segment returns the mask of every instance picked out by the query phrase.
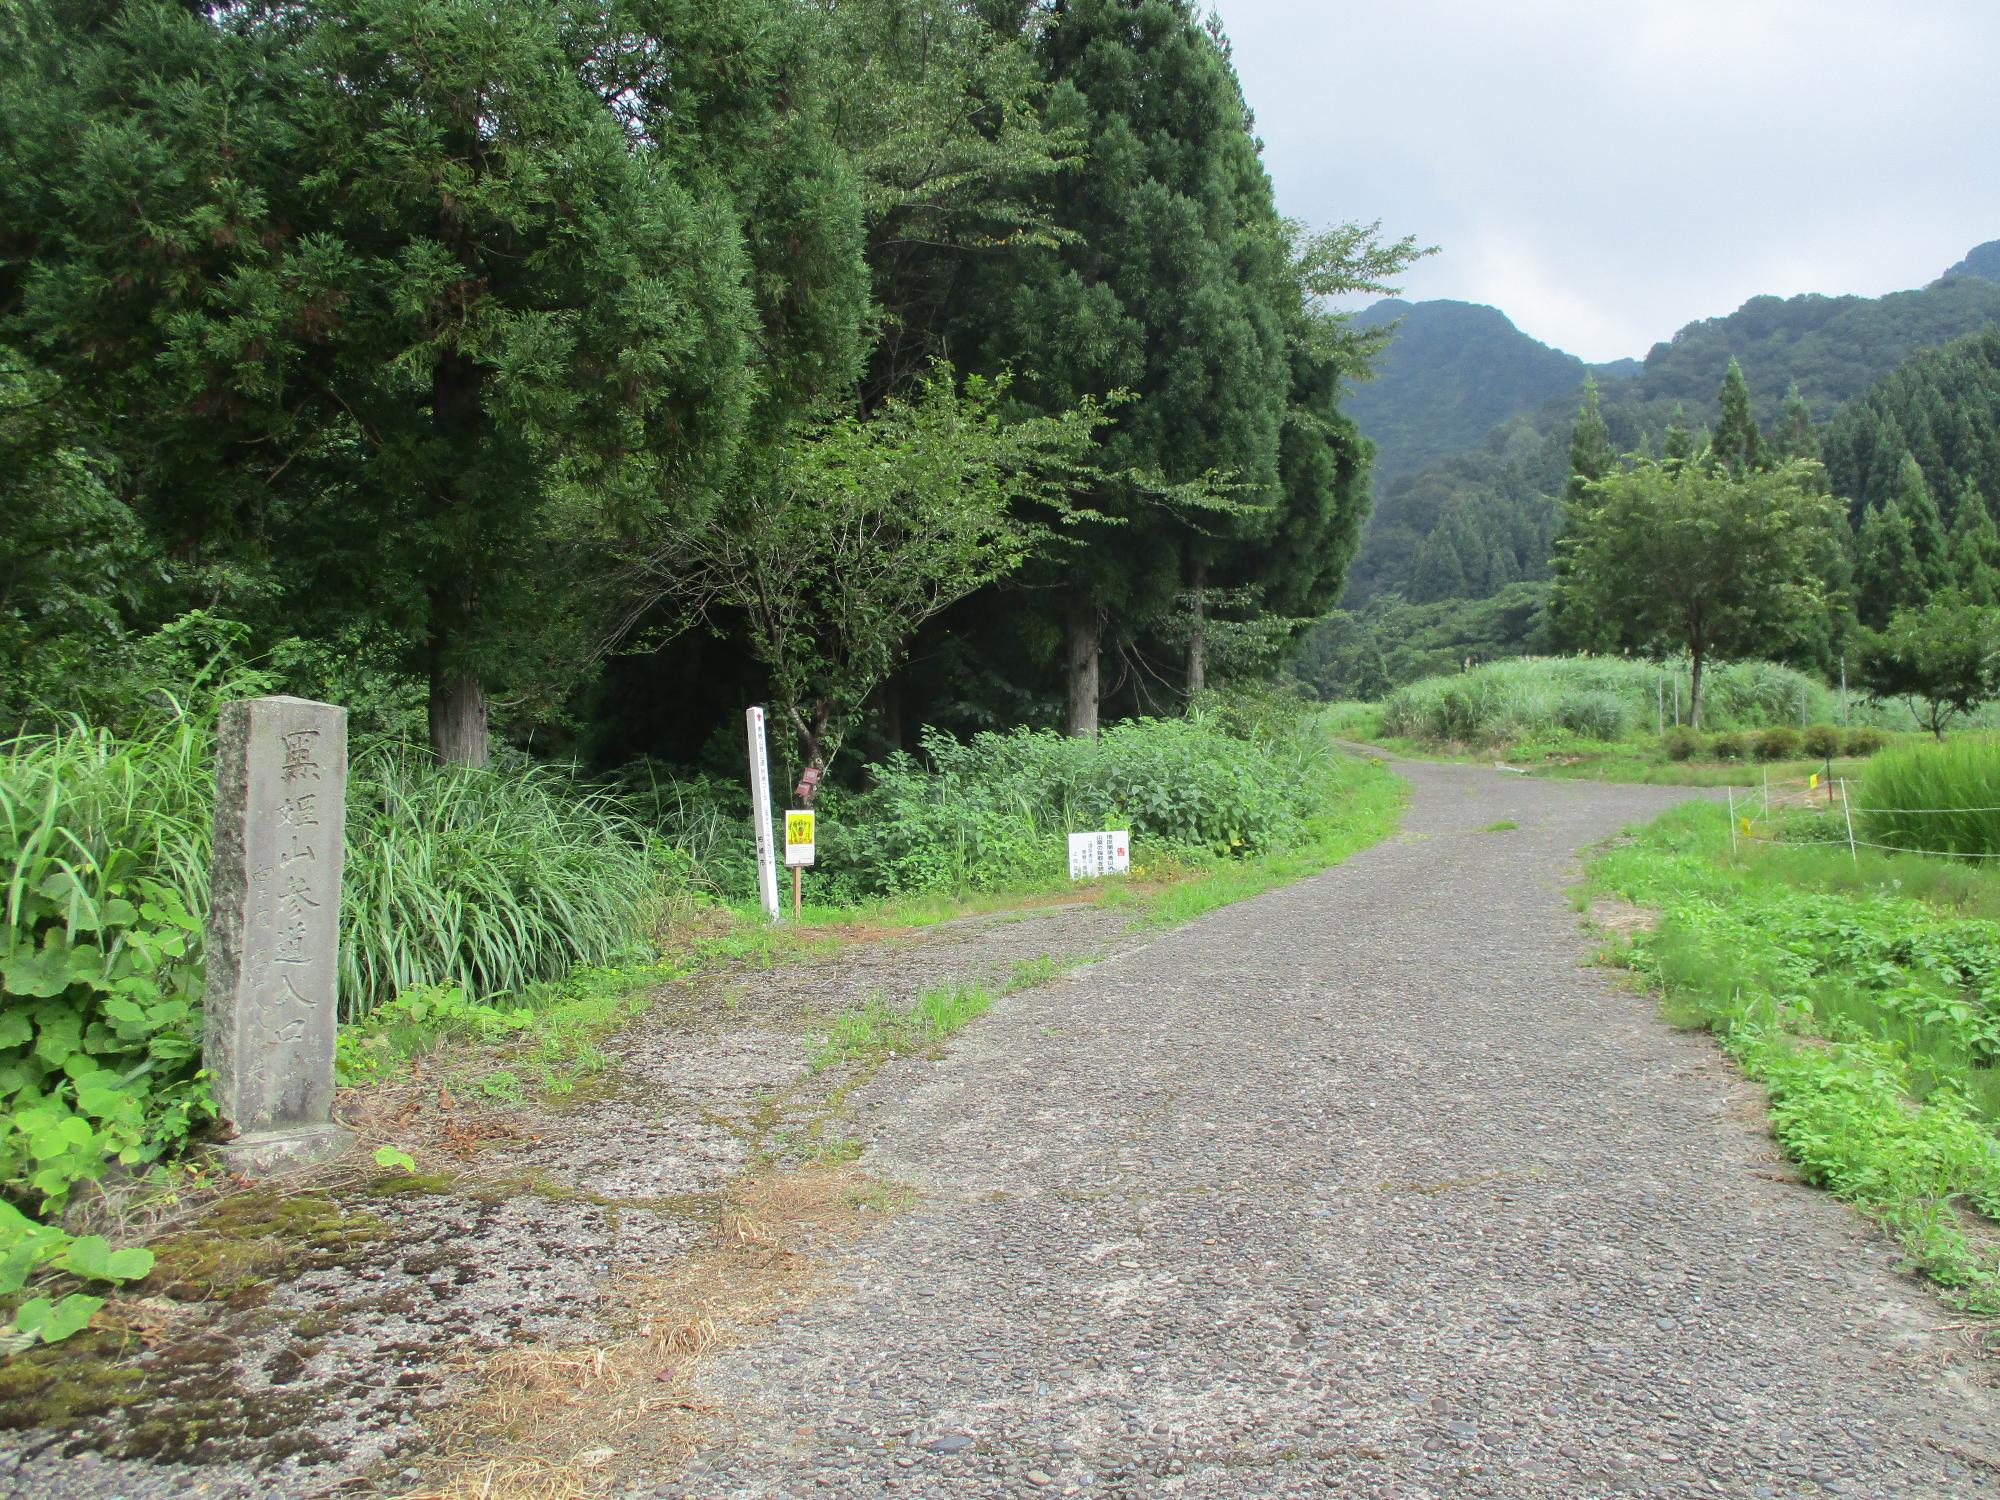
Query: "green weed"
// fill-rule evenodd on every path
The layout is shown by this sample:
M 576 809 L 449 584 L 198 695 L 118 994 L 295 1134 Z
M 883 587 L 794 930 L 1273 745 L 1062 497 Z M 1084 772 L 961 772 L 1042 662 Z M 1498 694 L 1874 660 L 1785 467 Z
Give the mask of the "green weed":
M 2000 921 L 1975 912 L 2000 910 L 2000 877 L 1907 855 L 1854 861 L 1844 846 L 1759 844 L 1732 858 L 1725 811 L 1702 804 L 1677 809 L 1600 856 L 1591 869 L 1590 887 L 1660 909 L 1658 930 L 1636 937 L 1624 960 L 1660 987 L 1672 1022 L 1707 1025 L 1770 1096 L 1774 1133 L 1807 1177 L 1872 1214 L 1901 1240 L 1911 1261 L 1975 1311 L 2000 1311 L 2000 1260 L 1964 1233 L 1960 1211 L 2000 1217 Z
M 877 994 L 861 1005 L 831 1019 L 824 1040 L 812 1049 L 808 1059 L 815 1072 L 846 1063 L 875 1064 L 899 1054 L 930 1053 L 990 1008 L 994 997 L 988 989 L 976 984 L 945 984 L 924 990 L 909 1011 L 899 1010 Z

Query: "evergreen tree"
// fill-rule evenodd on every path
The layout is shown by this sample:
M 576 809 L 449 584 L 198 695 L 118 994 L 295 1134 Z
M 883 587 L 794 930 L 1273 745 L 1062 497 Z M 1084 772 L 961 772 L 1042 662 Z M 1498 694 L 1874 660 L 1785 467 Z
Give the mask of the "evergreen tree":
M 1809 408 L 1800 393 L 1797 382 L 1793 381 L 1787 387 L 1781 422 L 1773 442 L 1774 455 L 1781 461 L 1800 459 L 1818 461 L 1821 455 L 1818 436 L 1813 427 Z
M 122 0 L 61 11 L 14 67 L 33 85 L 7 91 L 0 131 L 9 259 L 32 260 L 35 273 L 0 292 L 0 317 L 93 396 L 143 495 L 149 525 L 173 547 L 230 562 L 248 604 L 271 597 L 274 633 L 348 629 L 389 636 L 428 682 L 432 748 L 443 760 L 484 761 L 489 688 L 547 702 L 599 648 L 606 554 L 665 512 L 692 510 L 726 480 L 743 434 L 772 431 L 792 408 L 852 376 L 866 300 L 858 194 L 814 116 L 810 46 L 790 0 L 756 0 L 697 13 L 665 0 L 610 10 L 503 0 L 256 0 L 224 8 Z
M 1569 501 L 1579 500 L 1588 484 L 1604 478 L 1611 470 L 1615 461 L 1609 433 L 1601 414 L 1598 389 L 1594 376 L 1586 375 L 1582 401 L 1573 424 L 1569 452 L 1569 477 L 1564 496 Z
M 1471 591 L 1464 559 L 1459 550 L 1453 529 L 1441 526 L 1426 538 L 1419 550 L 1411 579 L 1412 602 L 1425 603 L 1468 597 Z
M 1707 446 L 1711 460 L 1734 476 L 1769 467 L 1770 457 L 1752 410 L 1749 390 L 1738 361 L 1731 357 L 1719 390 L 1720 417 Z
M 1935 592 L 1951 584 L 1951 561 L 1941 517 L 1921 467 L 1913 456 L 1905 453 L 1899 466 L 1896 505 L 1908 522 L 1917 567 L 1927 592 Z M 1921 604 L 1920 598 L 1906 601 Z
M 1697 439 L 1687 423 L 1684 405 L 1677 402 L 1662 442 L 1662 459 L 1668 467 L 1675 468 L 1693 458 L 1698 450 Z
M 1897 609 L 1920 605 L 1929 593 L 1912 538 L 1910 523 L 1893 499 L 1887 505 L 1870 507 L 1857 534 L 1855 574 L 1856 613 L 1863 624 L 1880 628 Z
M 1131 392 L 1100 447 L 1101 479 L 1085 501 L 1111 525 L 1076 527 L 1076 542 L 1046 557 L 1028 600 L 1061 613 L 1070 730 L 1093 733 L 1101 695 L 1100 658 L 1107 644 L 1124 649 L 1171 612 L 1206 553 L 1280 502 L 1280 440 L 1287 408 L 1286 245 L 1235 75 L 1188 0 L 1074 0 L 1054 13 L 1036 48 L 1048 84 L 1047 129 L 1087 142 L 1090 170 L 1056 175 L 1049 188 L 1049 216 L 1061 241 L 998 267 L 969 295 L 983 324 L 974 335 L 982 368 L 1019 370 L 1018 394 L 1043 410 L 1065 410 L 1094 395 Z
M 1962 485 L 1955 508 L 1950 536 L 1950 552 L 1954 584 L 1973 603 L 1985 606 L 2000 604 L 2000 532 L 1982 494 L 1968 480 Z

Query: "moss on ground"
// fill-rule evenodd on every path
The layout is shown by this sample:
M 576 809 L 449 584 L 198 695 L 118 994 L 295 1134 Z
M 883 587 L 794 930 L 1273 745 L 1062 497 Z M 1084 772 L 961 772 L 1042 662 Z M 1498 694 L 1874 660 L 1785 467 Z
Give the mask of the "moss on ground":
M 178 1301 L 221 1301 L 238 1308 L 261 1302 L 274 1281 L 290 1279 L 305 1271 L 340 1264 L 389 1234 L 389 1226 L 376 1215 L 347 1210 L 322 1193 L 286 1194 L 269 1190 L 251 1190 L 227 1196 L 191 1228 L 155 1242 L 156 1263 L 144 1287 Z

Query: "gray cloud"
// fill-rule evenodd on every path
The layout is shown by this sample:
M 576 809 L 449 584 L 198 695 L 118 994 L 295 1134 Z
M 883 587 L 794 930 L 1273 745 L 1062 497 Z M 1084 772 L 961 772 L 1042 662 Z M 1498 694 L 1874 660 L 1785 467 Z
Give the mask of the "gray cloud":
M 1312 223 L 1373 219 L 1443 248 L 1405 278 L 1408 296 L 1461 298 L 1500 306 L 1528 333 L 1592 360 L 1639 354 L 1692 319 L 1728 312 L 1756 293 L 1851 292 L 1875 295 L 1928 282 L 1975 243 L 2000 236 L 2000 4 L 1982 0 L 1407 0 L 1394 3 L 1218 0 L 1284 212 Z

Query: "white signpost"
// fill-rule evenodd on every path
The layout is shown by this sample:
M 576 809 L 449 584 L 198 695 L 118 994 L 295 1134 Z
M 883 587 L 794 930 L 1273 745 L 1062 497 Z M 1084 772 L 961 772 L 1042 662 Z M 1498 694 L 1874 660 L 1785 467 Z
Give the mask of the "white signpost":
M 1071 833 L 1069 839 L 1070 879 L 1075 880 L 1100 877 L 1129 871 L 1129 830 Z
M 774 845 L 774 830 L 764 709 L 752 706 L 746 712 L 751 790 L 760 901 L 772 921 L 781 920 L 780 904 Z

